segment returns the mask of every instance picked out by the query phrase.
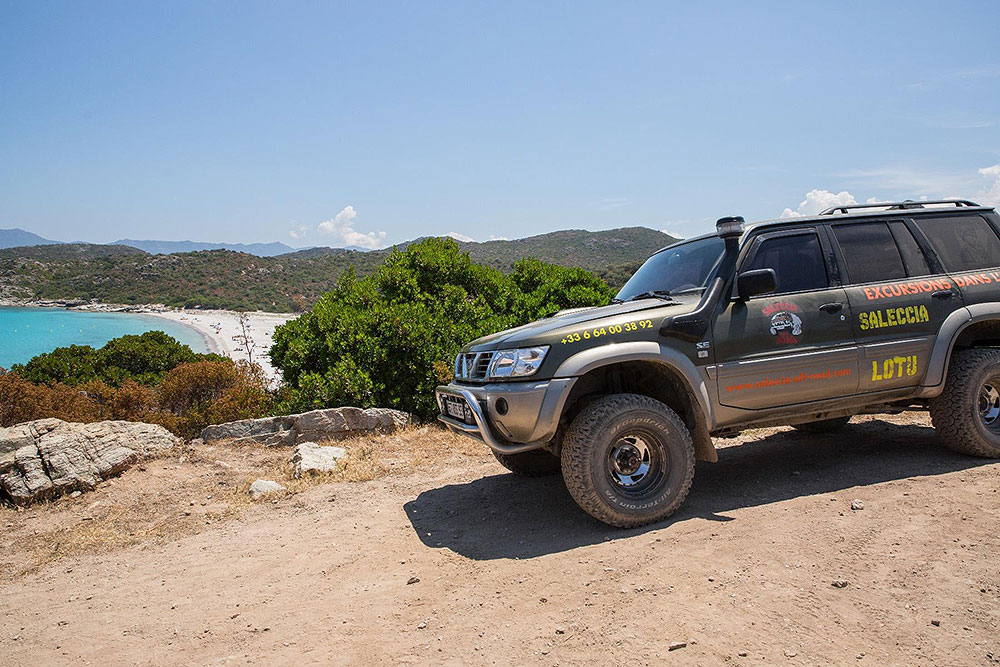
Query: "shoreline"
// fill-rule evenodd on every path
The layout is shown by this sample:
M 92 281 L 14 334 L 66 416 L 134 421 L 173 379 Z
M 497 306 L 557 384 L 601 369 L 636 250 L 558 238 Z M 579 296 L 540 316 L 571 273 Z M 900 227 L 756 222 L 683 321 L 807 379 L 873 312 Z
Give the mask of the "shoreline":
M 0 299 L 0 307 L 37 308 L 52 308 L 88 312 L 122 313 L 166 319 L 185 326 L 198 334 L 208 351 L 237 360 L 247 360 L 246 350 L 240 341 L 233 338 L 242 334 L 237 311 L 201 309 L 181 309 L 158 304 L 127 305 L 83 302 L 72 300 L 26 300 Z M 252 360 L 259 364 L 268 378 L 272 380 L 278 379 L 278 375 L 266 354 L 272 344 L 275 327 L 297 317 L 301 313 L 277 313 L 262 311 L 246 311 L 248 332 L 255 345 Z

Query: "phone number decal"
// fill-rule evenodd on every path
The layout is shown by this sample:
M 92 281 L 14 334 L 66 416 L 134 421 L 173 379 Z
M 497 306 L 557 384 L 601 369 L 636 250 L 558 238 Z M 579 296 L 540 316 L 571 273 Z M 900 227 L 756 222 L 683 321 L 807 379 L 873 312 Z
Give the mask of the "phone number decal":
M 612 335 L 653 328 L 652 320 L 640 320 L 619 325 L 611 325 L 570 333 L 565 336 L 561 339 L 561 343 L 565 345 L 608 335 Z

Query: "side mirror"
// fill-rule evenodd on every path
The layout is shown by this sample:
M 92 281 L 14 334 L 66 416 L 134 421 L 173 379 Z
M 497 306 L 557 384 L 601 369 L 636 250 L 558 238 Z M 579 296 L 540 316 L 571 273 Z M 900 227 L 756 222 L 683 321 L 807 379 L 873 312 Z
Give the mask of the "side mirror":
M 774 270 L 770 268 L 766 268 L 743 272 L 737 276 L 737 291 L 738 295 L 741 300 L 746 300 L 752 297 L 773 292 L 777 290 L 777 278 Z

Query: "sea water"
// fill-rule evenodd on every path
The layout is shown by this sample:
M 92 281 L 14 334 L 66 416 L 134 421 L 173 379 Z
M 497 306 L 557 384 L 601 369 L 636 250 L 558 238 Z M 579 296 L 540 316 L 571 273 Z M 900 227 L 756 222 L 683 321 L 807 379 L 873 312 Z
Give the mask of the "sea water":
M 8 369 L 14 364 L 26 362 L 34 356 L 61 347 L 75 344 L 100 347 L 113 338 L 128 334 L 137 334 L 157 330 L 164 332 L 200 353 L 208 352 L 209 348 L 205 338 L 196 330 L 183 324 L 155 316 L 127 313 L 111 313 L 79 311 L 56 308 L 30 308 L 0 307 L 0 367 Z

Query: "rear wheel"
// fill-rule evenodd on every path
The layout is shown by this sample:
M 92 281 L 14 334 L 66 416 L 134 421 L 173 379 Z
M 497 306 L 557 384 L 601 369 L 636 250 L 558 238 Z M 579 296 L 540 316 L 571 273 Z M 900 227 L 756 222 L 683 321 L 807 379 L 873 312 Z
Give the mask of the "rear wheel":
M 513 473 L 527 477 L 540 477 L 555 474 L 560 471 L 560 458 L 545 450 L 540 449 L 516 454 L 501 454 L 493 451 L 495 457 L 499 463 Z
M 562 449 L 562 472 L 568 490 L 580 507 L 600 521 L 619 527 L 634 527 L 661 520 L 676 511 L 686 498 L 694 473 L 694 449 L 689 431 L 678 415 L 663 403 L 643 395 L 619 394 L 597 399 L 583 409 L 567 430 Z
M 944 388 L 940 396 L 931 401 L 930 412 L 932 422 L 943 443 L 949 448 L 961 453 L 979 457 L 1000 458 L 1000 349 L 973 349 L 960 351 L 953 354 Z
M 830 433 L 841 429 L 848 424 L 851 418 L 851 416 L 841 417 L 791 425 L 797 430 L 808 433 Z

